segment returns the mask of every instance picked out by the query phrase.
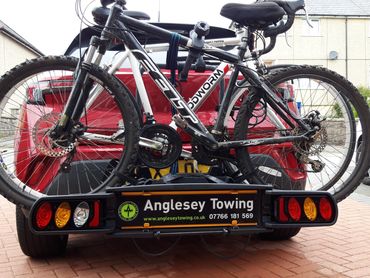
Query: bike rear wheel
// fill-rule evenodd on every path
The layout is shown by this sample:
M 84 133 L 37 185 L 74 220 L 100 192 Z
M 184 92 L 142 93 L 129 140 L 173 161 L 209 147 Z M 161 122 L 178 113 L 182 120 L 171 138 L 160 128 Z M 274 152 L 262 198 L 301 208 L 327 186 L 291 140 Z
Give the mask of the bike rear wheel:
M 337 201 L 343 200 L 359 185 L 369 165 L 370 153 L 368 152 L 362 156 L 360 162 L 356 164 L 356 139 L 362 129 L 365 149 L 369 148 L 369 108 L 357 89 L 348 81 L 334 72 L 321 67 L 311 66 L 292 66 L 283 69 L 275 70 L 266 77 L 266 81 L 278 90 L 278 96 L 286 100 L 286 105 L 292 110 L 307 119 L 317 110 L 320 114 L 322 119 L 320 132 L 309 141 L 297 143 L 285 143 L 237 149 L 236 154 L 239 167 L 243 174 L 250 177 L 250 182 L 257 183 L 261 182 L 272 184 L 276 187 L 283 189 L 325 190 L 331 192 Z M 235 132 L 235 140 L 269 137 L 282 137 L 286 135 L 298 135 L 304 133 L 297 128 L 292 129 L 265 104 L 264 100 L 250 94 L 244 101 L 241 107 L 237 118 Z M 263 154 L 256 159 L 256 153 Z
M 1 161 L 0 174 L 0 193 L 14 203 L 29 208 L 38 197 L 45 195 L 60 195 L 94 193 L 107 186 L 117 185 L 121 179 L 112 174 L 114 169 L 123 174 L 130 169 L 136 160 L 139 124 L 138 117 L 128 91 L 117 79 L 96 66 L 92 66 L 89 70 L 89 76 L 94 82 L 93 87 L 102 91 L 90 107 L 85 107 L 83 115 L 76 125 L 81 126 L 79 134 L 69 134 L 65 140 L 56 140 L 51 138 L 50 132 L 60 118 L 72 87 L 76 81 L 72 78 L 79 62 L 76 58 L 50 56 L 27 61 L 6 73 L 0 80 L 0 157 Z M 116 134 L 120 134 L 119 139 L 111 142 L 102 139 L 112 138 Z

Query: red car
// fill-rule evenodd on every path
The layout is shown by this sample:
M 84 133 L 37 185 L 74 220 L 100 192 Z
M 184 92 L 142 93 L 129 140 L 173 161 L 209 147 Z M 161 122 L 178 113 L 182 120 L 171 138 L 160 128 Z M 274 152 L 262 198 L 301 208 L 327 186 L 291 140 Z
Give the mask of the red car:
M 109 174 L 112 168 L 112 161 L 118 158 L 122 151 L 122 147 L 107 143 L 95 145 L 87 140 L 78 144 L 78 150 L 67 166 L 68 157 L 61 155 L 58 160 L 58 147 L 53 146 L 54 151 L 51 155 L 43 131 L 47 130 L 58 117 L 69 94 L 72 84 L 72 75 L 56 76 L 45 78 L 35 86 L 28 87 L 29 100 L 23 110 L 23 124 L 30 128 L 23 128 L 15 148 L 33 151 L 25 152 L 16 152 L 15 162 L 17 177 L 22 181 L 29 184 L 41 192 L 49 194 L 66 194 L 88 192 L 98 187 L 104 177 Z M 301 167 L 296 157 L 292 143 L 277 144 L 274 150 L 266 154 L 262 146 L 251 149 L 255 154 L 255 162 L 261 172 L 268 176 L 272 169 L 287 169 L 279 175 L 271 174 L 271 181 L 277 185 L 290 184 L 295 184 L 294 188 L 304 188 L 307 173 L 294 170 Z M 111 130 L 116 130 L 120 115 L 112 102 L 102 93 L 90 109 L 95 112 L 88 114 L 89 121 L 94 123 L 89 132 L 97 132 L 103 135 L 112 135 Z M 144 73 L 143 78 L 157 123 L 170 124 L 172 117 L 172 111 L 169 103 L 148 75 Z M 182 94 L 186 101 L 190 99 L 212 73 L 212 65 L 206 64 L 205 69 L 200 71 L 191 70 L 187 82 L 179 82 L 177 88 Z M 207 126 L 212 126 L 217 116 L 217 109 L 222 97 L 224 89 L 219 86 L 197 112 L 199 119 Z M 208 172 L 214 170 L 215 166 L 210 166 L 194 164 L 194 160 L 181 160 L 178 164 L 178 172 Z M 136 99 L 136 84 L 130 69 L 122 68 L 115 74 L 128 88 Z M 65 54 L 75 55 L 80 46 L 84 48 L 95 31 L 91 29 L 85 29 L 82 33 L 82 45 L 78 45 L 78 36 L 73 42 Z M 158 178 L 170 172 L 170 168 L 162 169 L 149 169 L 145 167 L 140 167 L 140 175 L 149 178 Z M 234 32 L 219 28 L 210 28 L 213 30 L 207 38 L 213 38 L 234 36 Z M 277 129 L 268 121 L 264 121 L 254 128 L 257 138 L 261 130 L 266 137 L 266 131 Z M 162 24 L 168 29 L 181 30 L 185 33 L 192 29 L 193 25 Z M 191 138 L 183 132 L 179 130 L 184 149 L 191 151 Z M 293 97 L 293 92 L 290 86 L 281 89 L 283 98 L 289 99 Z M 228 135 L 232 138 L 235 117 L 231 117 L 228 124 Z M 40 110 L 39 104 L 46 113 L 42 116 L 34 110 Z M 154 39 L 146 38 L 147 43 L 160 43 Z M 164 53 L 156 62 L 164 62 Z M 291 107 L 296 109 L 294 102 L 287 102 Z M 170 71 L 162 69 L 169 78 Z M 240 101 L 235 104 L 235 114 Z M 224 87 L 228 82 L 228 76 L 226 76 Z M 78 180 L 78 186 L 71 186 Z M 61 183 L 69 186 L 58 187 Z M 119 44 L 113 50 L 119 50 Z M 56 92 L 53 88 L 59 88 Z M 214 173 L 220 174 L 220 170 Z M 64 152 L 62 147 L 59 151 Z

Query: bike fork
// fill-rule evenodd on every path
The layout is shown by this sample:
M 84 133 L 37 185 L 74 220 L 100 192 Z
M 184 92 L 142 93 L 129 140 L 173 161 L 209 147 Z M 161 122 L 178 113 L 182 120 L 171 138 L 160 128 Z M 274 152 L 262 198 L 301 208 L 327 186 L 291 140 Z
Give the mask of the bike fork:
M 54 138 L 58 138 L 64 134 L 70 131 L 74 124 L 77 124 L 83 112 L 84 107 L 87 100 L 89 96 L 89 93 L 92 88 L 93 82 L 89 77 L 89 68 L 91 67 L 94 56 L 100 43 L 100 39 L 94 36 L 91 40 L 89 48 L 87 52 L 86 57 L 82 63 L 78 67 L 75 73 L 76 77 L 75 79 L 75 83 L 71 91 L 62 115 L 54 129 L 50 135 Z

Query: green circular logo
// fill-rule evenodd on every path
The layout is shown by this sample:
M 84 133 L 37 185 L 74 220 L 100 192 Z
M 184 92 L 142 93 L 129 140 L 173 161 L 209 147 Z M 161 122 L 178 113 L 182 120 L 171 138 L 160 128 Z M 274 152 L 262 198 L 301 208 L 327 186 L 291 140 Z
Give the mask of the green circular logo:
M 118 211 L 120 218 L 124 221 L 130 221 L 134 220 L 137 216 L 139 211 L 138 206 L 134 203 L 130 201 L 128 201 L 123 203 L 122 203 L 119 208 Z

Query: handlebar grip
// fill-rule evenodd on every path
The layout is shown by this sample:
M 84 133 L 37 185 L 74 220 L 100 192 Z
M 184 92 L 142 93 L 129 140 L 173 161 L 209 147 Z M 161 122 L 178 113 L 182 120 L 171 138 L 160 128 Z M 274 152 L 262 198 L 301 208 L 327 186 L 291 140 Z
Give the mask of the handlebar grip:
M 271 27 L 265 30 L 263 35 L 266 37 L 270 37 L 279 35 L 280 34 L 285 32 L 290 29 L 294 22 L 295 16 L 294 14 L 288 14 L 288 17 L 286 22 L 284 23 L 286 24 L 281 24 L 275 27 Z

